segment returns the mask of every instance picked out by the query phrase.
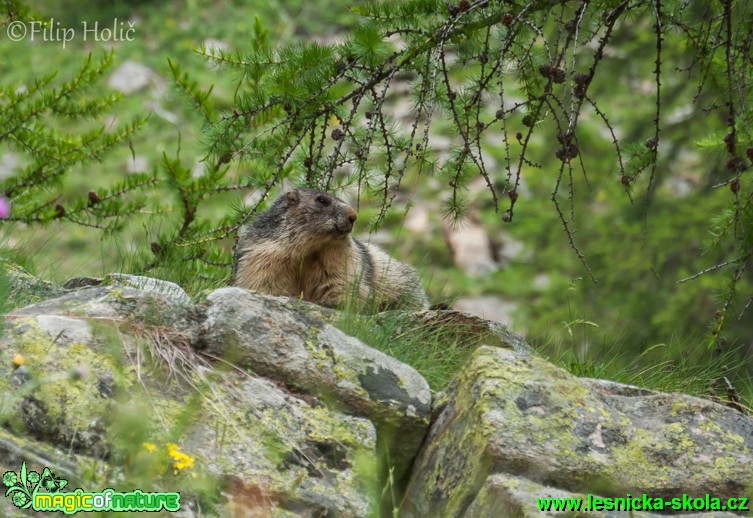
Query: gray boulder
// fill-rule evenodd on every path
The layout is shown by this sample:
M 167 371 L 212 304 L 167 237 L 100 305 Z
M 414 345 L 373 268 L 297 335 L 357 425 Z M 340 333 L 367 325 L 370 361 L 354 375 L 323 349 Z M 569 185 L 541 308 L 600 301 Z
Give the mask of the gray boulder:
M 154 466 L 149 490 L 174 490 L 169 479 L 160 486 L 158 472 L 168 470 L 175 478 L 193 474 L 222 493 L 217 514 L 280 516 L 365 516 L 371 512 L 371 496 L 363 488 L 375 487 L 377 440 L 375 427 L 368 419 L 346 413 L 316 397 L 291 390 L 277 380 L 262 378 L 195 352 L 202 309 L 153 292 L 119 286 L 83 288 L 10 313 L 0 343 L 0 425 L 10 431 L 0 436 L 0 463 L 5 469 L 18 471 L 23 460 L 39 471 L 43 465 L 92 487 L 91 473 L 97 473 L 97 482 L 115 487 L 123 477 L 122 464 Z M 187 490 L 185 511 L 191 511 L 192 500 Z
M 63 285 L 64 288 L 73 290 L 86 287 L 105 286 L 109 285 L 120 286 L 125 286 L 159 294 L 173 299 L 179 303 L 189 303 L 191 300 L 187 293 L 179 286 L 173 282 L 142 276 L 119 273 L 112 273 L 103 278 L 97 277 L 78 277 L 67 280 Z
M 239 288 L 222 288 L 212 293 L 206 300 L 206 318 L 201 327 L 200 343 L 203 351 L 213 357 L 225 359 L 254 373 L 282 381 L 325 400 L 350 413 L 368 418 L 376 424 L 382 444 L 388 449 L 398 480 L 405 474 L 428 428 L 430 416 L 431 396 L 428 384 L 415 370 L 345 334 L 332 326 L 305 314 L 306 305 L 300 306 L 305 311 L 296 311 L 288 307 L 289 299 L 255 294 Z
M 140 63 L 128 60 L 124 62 L 112 73 L 108 79 L 108 86 L 127 95 L 133 94 L 146 89 L 150 86 L 162 81 L 153 70 L 149 67 Z
M 722 499 L 749 495 L 753 486 L 753 420 L 728 407 L 686 395 L 657 393 L 600 381 L 577 378 L 538 357 L 501 348 L 480 347 L 464 370 L 436 401 L 432 427 L 412 471 L 404 506 L 405 517 L 445 516 L 486 516 L 537 515 L 523 502 L 535 503 L 538 495 L 592 494 L 604 497 L 622 497 L 645 493 L 657 498 L 673 498 L 686 494 L 703 497 L 708 493 Z

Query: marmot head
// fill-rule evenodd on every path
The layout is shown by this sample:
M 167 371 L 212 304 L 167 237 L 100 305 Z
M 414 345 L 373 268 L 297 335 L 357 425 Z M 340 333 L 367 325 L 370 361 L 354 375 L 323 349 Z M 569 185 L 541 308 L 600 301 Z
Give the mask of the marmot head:
M 299 188 L 287 192 L 283 197 L 285 205 L 285 211 L 288 224 L 293 223 L 293 227 L 303 234 L 315 235 L 323 238 L 344 239 L 349 235 L 357 218 L 356 211 L 342 200 L 326 192 L 310 189 Z

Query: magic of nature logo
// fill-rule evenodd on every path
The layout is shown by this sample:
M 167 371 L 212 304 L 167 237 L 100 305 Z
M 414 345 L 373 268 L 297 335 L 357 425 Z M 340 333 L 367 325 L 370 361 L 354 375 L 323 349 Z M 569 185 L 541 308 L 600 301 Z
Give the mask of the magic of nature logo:
M 14 505 L 20 509 L 32 509 L 36 511 L 61 511 L 67 514 L 74 514 L 81 511 L 132 511 L 149 512 L 165 510 L 173 512 L 180 510 L 180 493 L 172 492 L 145 492 L 138 489 L 130 492 L 117 492 L 109 488 L 99 492 L 86 492 L 79 488 L 68 493 L 62 490 L 69 484 L 67 480 L 56 476 L 48 467 L 44 467 L 41 474 L 35 471 L 28 471 L 24 461 L 19 474 L 9 470 L 2 475 L 2 483 L 6 487 L 5 496 L 11 498 Z

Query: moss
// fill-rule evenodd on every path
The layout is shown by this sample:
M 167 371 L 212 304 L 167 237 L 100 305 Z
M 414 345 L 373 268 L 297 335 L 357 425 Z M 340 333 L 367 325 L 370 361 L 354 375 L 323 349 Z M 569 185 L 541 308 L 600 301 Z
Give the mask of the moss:
M 320 407 L 309 409 L 310 428 L 307 430 L 307 434 L 310 439 L 318 441 L 331 441 L 351 447 L 372 449 L 376 446 L 373 440 L 374 434 L 372 426 L 365 420 L 350 420 L 345 422 L 330 411 Z
M 451 404 L 457 408 L 474 408 L 474 412 L 463 415 L 463 423 L 455 422 L 448 430 L 450 437 L 443 439 L 462 455 L 449 456 L 441 462 L 434 462 L 426 480 L 436 481 L 436 490 L 441 491 L 446 497 L 447 505 L 444 509 L 447 516 L 455 515 L 464 505 L 468 495 L 473 493 L 471 487 L 482 483 L 467 474 L 479 475 L 486 472 L 483 466 L 488 438 L 494 430 L 489 425 L 488 421 L 476 418 L 478 414 L 484 414 L 492 410 L 494 397 L 486 397 L 493 383 L 484 383 L 481 387 L 482 393 L 475 397 L 472 388 L 475 379 L 491 380 L 501 378 L 506 374 L 493 363 L 487 362 L 477 354 L 472 359 L 466 369 L 462 371 L 457 381 L 457 388 L 453 393 L 454 399 Z M 442 401 L 451 397 L 448 392 L 440 397 Z M 432 496 L 428 494 L 423 497 L 429 502 Z M 433 490 L 432 485 L 423 486 L 428 490 Z
M 124 292 L 122 287 L 113 287 L 108 290 L 108 299 L 110 299 L 121 303 L 125 301 Z
M 13 322 L 13 328 L 16 333 L 15 345 L 19 353 L 24 356 L 25 366 L 38 381 L 38 387 L 33 394 L 35 398 L 45 403 L 47 417 L 52 419 L 50 425 L 54 428 L 60 426 L 69 427 L 73 430 L 84 430 L 90 427 L 93 416 L 106 416 L 111 401 L 100 397 L 99 378 L 114 369 L 110 358 L 101 354 L 86 344 L 73 343 L 66 347 L 62 346 L 49 337 L 41 328 L 34 317 Z M 72 373 L 83 368 L 90 374 L 78 380 L 73 380 Z

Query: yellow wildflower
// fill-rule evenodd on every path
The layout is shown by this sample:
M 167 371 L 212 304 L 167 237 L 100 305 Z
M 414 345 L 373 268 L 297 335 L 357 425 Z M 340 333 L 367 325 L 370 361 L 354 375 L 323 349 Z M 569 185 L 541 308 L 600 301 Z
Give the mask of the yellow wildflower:
M 144 441 L 143 446 L 149 453 L 154 453 L 152 452 L 156 451 L 157 447 L 155 444 L 147 442 L 145 442 Z
M 172 458 L 172 463 L 176 470 L 181 470 L 193 468 L 195 460 L 190 456 L 186 454 L 179 451 L 179 446 L 173 443 L 169 443 L 165 446 L 167 446 L 169 456 Z

